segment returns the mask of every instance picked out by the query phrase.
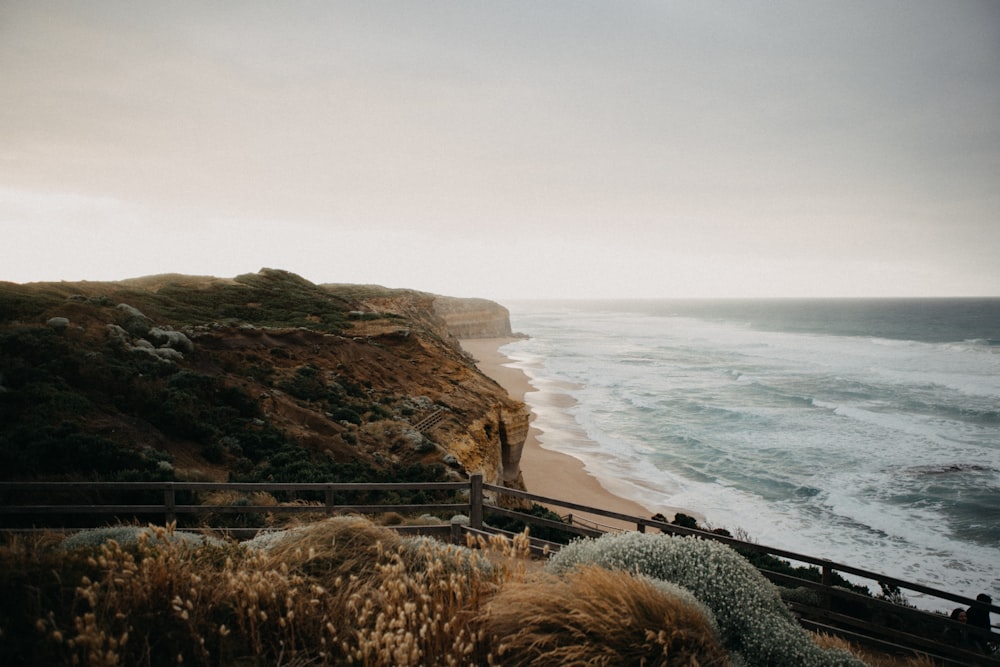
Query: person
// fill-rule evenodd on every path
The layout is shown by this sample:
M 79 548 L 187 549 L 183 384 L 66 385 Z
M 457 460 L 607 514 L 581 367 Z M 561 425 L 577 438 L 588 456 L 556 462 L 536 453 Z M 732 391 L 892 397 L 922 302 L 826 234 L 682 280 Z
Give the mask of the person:
M 984 593 L 977 595 L 976 602 L 966 611 L 967 621 L 967 625 L 987 631 L 991 631 L 990 609 L 989 608 L 992 603 L 992 598 Z M 991 653 L 994 647 L 988 642 L 987 638 L 978 635 L 974 635 L 970 637 L 972 641 L 983 653 Z
M 963 647 L 968 647 L 969 643 L 967 634 L 964 628 L 959 628 L 949 624 L 945 631 L 945 638 L 947 642 L 953 645 Z M 950 620 L 963 624 L 967 623 L 967 614 L 964 608 L 954 608 L 950 615 Z

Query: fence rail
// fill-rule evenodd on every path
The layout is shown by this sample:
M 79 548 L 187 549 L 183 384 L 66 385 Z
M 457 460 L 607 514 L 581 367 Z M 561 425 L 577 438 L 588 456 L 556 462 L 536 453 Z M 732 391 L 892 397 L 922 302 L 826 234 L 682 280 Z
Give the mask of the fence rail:
M 817 606 L 800 604 L 790 605 L 804 626 L 836 633 L 887 650 L 925 653 L 944 665 L 1000 665 L 1000 658 L 963 651 L 942 641 L 945 628 L 957 627 L 976 637 L 977 629 L 956 624 L 945 616 L 862 595 L 834 585 L 834 574 L 848 575 L 961 606 L 970 606 L 976 602 L 965 596 L 821 558 L 676 525 L 651 518 L 638 517 L 485 483 L 480 475 L 471 475 L 467 482 L 355 483 L 67 482 L 0 482 L 0 531 L 23 530 L 32 519 L 51 525 L 54 517 L 92 515 L 121 520 L 145 516 L 162 517 L 165 522 L 175 521 L 178 515 L 199 515 L 283 513 L 372 513 L 393 512 L 414 514 L 461 513 L 469 516 L 468 525 L 399 527 L 404 532 L 423 532 L 463 542 L 466 534 L 485 535 L 505 534 L 485 522 L 486 515 L 518 519 L 527 524 L 581 536 L 597 536 L 604 533 L 596 522 L 566 523 L 524 513 L 498 502 L 501 497 L 513 499 L 513 505 L 531 503 L 583 513 L 633 525 L 637 531 L 657 530 L 663 533 L 720 541 L 744 553 L 756 552 L 819 569 L 820 582 L 762 569 L 764 576 L 783 586 L 805 588 L 817 592 L 823 603 Z M 232 503 L 206 505 L 198 503 L 199 494 L 213 491 L 229 491 L 249 493 L 322 494 L 322 499 L 273 505 Z M 413 503 L 338 503 L 345 494 L 373 493 L 386 494 L 401 491 L 449 492 L 463 499 L 459 502 Z M 159 492 L 163 502 L 134 504 L 98 502 L 93 497 L 124 492 Z M 541 555 L 559 550 L 559 544 L 531 538 L 531 552 Z M 981 632 L 982 640 L 998 643 L 1000 634 Z M 233 534 L 261 530 L 225 528 Z M 990 606 L 991 613 L 1000 613 L 1000 607 Z

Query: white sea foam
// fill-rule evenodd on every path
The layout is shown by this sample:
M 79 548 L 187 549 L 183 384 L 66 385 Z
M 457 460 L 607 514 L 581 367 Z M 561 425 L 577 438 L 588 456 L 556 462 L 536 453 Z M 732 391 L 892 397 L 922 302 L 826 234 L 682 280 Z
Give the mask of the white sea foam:
M 1000 561 L 1000 359 L 995 346 L 967 342 L 945 343 L 816 332 L 762 330 L 748 324 L 651 313 L 564 308 L 512 310 L 515 327 L 533 336 L 504 348 L 538 390 L 525 397 L 535 413 L 543 445 L 575 456 L 610 490 L 650 508 L 679 505 L 702 515 L 714 526 L 743 530 L 762 543 L 810 554 L 964 594 L 1000 591 L 996 562 Z

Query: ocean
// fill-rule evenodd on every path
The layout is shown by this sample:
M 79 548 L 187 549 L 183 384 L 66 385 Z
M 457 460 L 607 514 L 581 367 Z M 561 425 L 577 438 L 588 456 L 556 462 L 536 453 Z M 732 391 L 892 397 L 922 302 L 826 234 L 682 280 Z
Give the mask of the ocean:
M 712 528 L 726 528 L 766 545 L 821 557 L 971 597 L 983 591 L 1000 598 L 1000 299 L 786 299 L 508 302 L 513 329 L 530 336 L 501 348 L 538 390 L 525 395 L 543 446 L 577 457 L 611 492 L 650 507 L 679 507 L 701 515 Z M 918 606 L 937 608 L 917 594 L 907 595 Z

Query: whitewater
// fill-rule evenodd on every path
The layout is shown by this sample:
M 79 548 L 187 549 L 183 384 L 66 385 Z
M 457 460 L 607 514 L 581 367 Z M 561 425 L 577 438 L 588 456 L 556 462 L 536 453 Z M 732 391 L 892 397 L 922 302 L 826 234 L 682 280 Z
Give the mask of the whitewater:
M 817 556 L 971 597 L 979 593 L 1000 594 L 1000 308 L 999 299 L 919 300 L 508 302 L 513 329 L 530 337 L 501 348 L 536 388 L 524 398 L 533 411 L 541 445 L 576 457 L 609 491 L 649 507 L 681 507 L 703 516 L 710 526 L 737 532 L 763 544 Z

